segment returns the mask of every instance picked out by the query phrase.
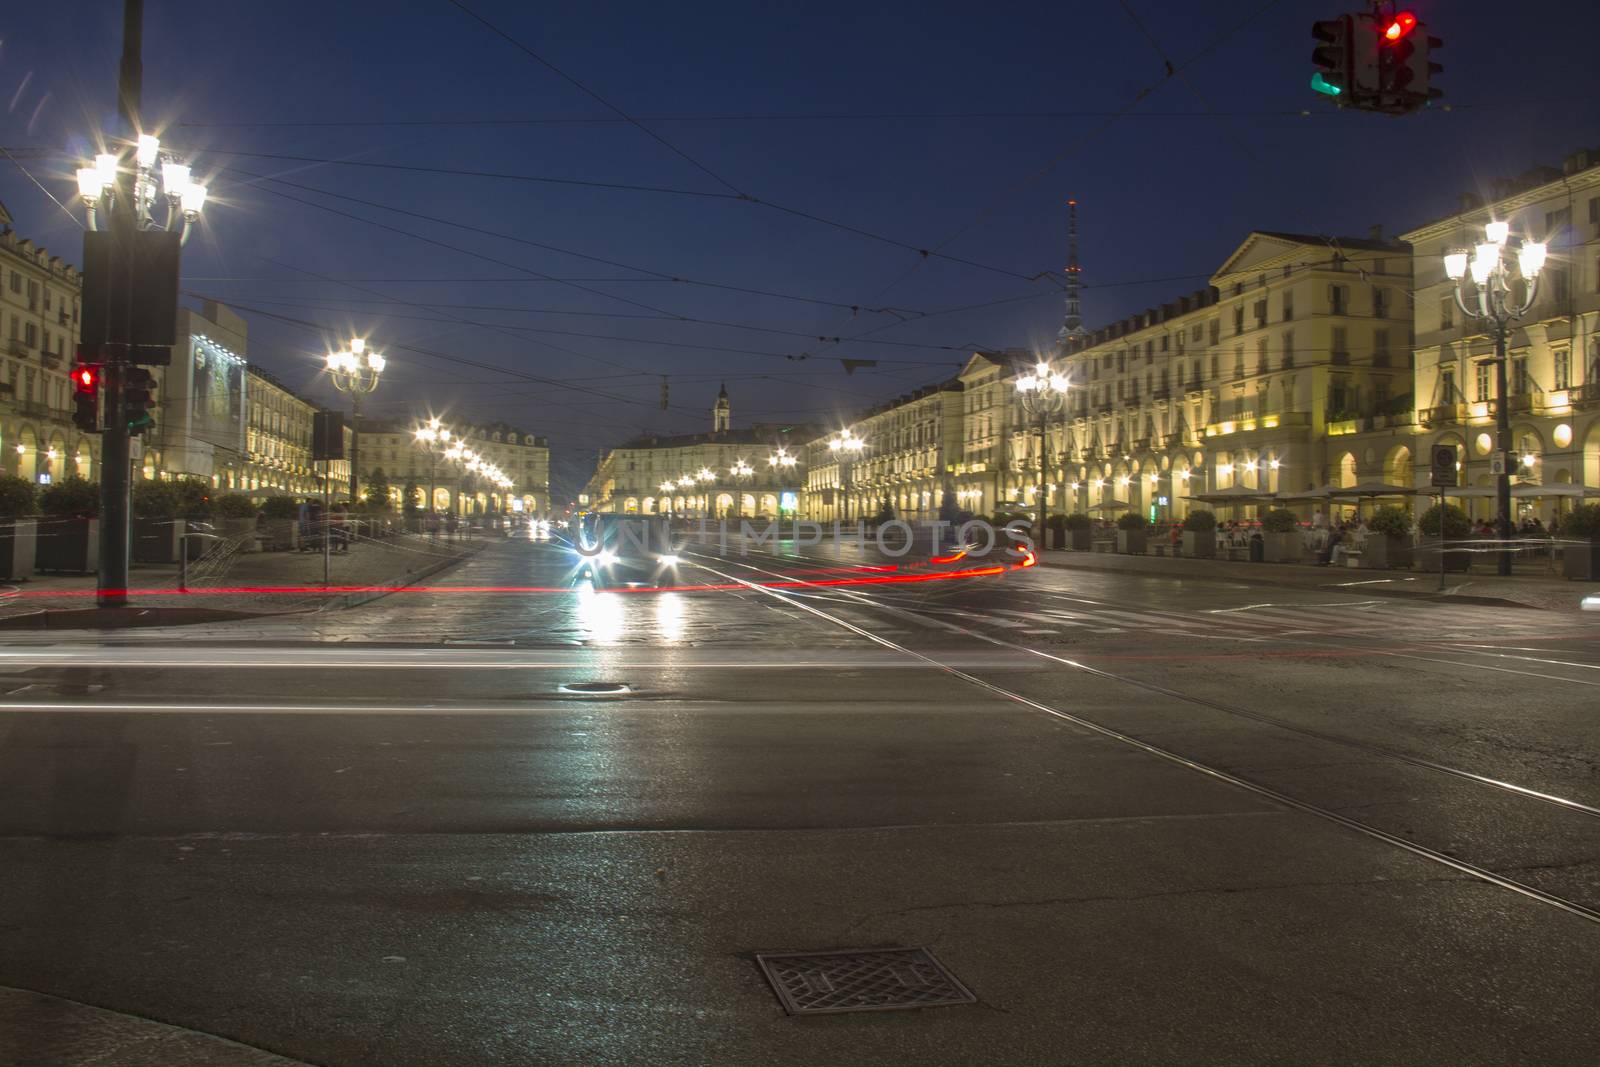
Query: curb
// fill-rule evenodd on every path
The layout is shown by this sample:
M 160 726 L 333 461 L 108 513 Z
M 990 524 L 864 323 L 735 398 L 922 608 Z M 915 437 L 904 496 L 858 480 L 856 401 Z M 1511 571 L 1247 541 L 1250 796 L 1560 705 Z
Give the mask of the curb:
M 170 1067 L 177 1064 L 205 1064 L 232 1067 L 310 1067 L 304 1062 L 213 1034 L 31 990 L 0 985 L 0 1044 L 8 1054 L 6 1062 L 33 1067 L 72 1067 L 92 1063 L 118 1067 Z
M 1288 581 L 1250 574 L 1219 574 L 1215 575 L 1167 574 L 1161 572 L 1131 568 L 1081 565 L 1070 561 L 1040 558 L 1039 566 L 1099 573 L 1220 583 L 1228 582 L 1324 592 L 1352 592 L 1348 587 Z M 1363 588 L 1361 594 L 1387 598 L 1459 603 L 1540 611 L 1555 610 L 1510 599 L 1476 594 L 1453 594 L 1448 591 L 1412 592 L 1395 589 Z
M 482 551 L 489 544 L 486 540 L 476 546 L 456 556 L 436 562 L 378 588 L 357 593 L 346 594 L 325 603 L 313 610 L 319 613 L 349 609 L 380 599 L 399 589 L 405 588 L 468 560 Z

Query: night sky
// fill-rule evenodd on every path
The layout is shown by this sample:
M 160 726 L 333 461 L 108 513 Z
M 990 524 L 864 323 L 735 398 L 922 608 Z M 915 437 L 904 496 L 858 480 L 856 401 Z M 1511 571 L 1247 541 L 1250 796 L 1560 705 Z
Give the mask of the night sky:
M 232 303 L 251 321 L 251 359 L 324 402 L 335 398 L 317 374 L 328 339 L 357 330 L 392 358 L 372 411 L 505 420 L 552 438 L 559 495 L 576 493 L 598 450 L 637 432 L 704 430 L 718 381 L 727 380 L 736 422 L 826 420 L 947 376 L 972 347 L 1048 344 L 1061 324 L 1066 196 L 1078 197 L 1089 327 L 1198 288 L 1251 228 L 1364 235 L 1378 223 L 1391 235 L 1452 210 L 1457 194 L 1600 141 L 1594 58 L 1600 10 L 1591 0 L 1526 4 L 1421 0 L 1411 8 L 1442 39 L 1446 112 L 1402 119 L 1335 113 L 1309 90 L 1312 21 L 1341 13 L 1338 0 L 1185 4 L 1144 0 L 1008 5 L 536 4 L 472 0 L 466 5 L 516 44 L 446 0 L 333 3 L 148 0 L 145 33 L 145 118 L 212 183 L 204 230 L 185 248 L 184 289 Z M 0 19 L 0 144 L 69 207 L 73 171 L 97 130 L 113 131 L 122 3 L 9 4 Z M 0 157 L 0 193 L 20 231 L 76 264 L 82 255 L 75 225 L 12 163 Z M 316 163 L 330 159 L 645 187 L 631 189 Z M 847 376 L 840 358 L 880 360 Z M 671 409 L 659 409 L 661 374 L 670 377 Z

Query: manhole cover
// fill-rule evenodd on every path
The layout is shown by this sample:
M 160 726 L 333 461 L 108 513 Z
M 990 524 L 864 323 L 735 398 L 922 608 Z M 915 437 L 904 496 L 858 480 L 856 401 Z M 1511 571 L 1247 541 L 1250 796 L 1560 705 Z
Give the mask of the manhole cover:
M 920 1008 L 977 1002 L 977 998 L 925 949 L 914 948 L 786 954 L 757 954 L 756 959 L 789 1015 L 799 1015 Z
M 614 695 L 625 694 L 631 691 L 628 685 L 623 683 L 603 682 L 580 682 L 562 684 L 559 688 L 560 692 L 578 695 Z

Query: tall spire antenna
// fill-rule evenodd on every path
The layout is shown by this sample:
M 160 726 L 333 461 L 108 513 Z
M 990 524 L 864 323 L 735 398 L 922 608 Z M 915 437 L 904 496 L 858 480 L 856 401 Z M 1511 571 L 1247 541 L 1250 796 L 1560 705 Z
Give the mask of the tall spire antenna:
M 1069 210 L 1069 261 L 1065 269 L 1067 282 L 1064 324 L 1058 334 L 1058 341 L 1063 350 L 1070 351 L 1088 335 L 1082 320 L 1080 302 L 1080 286 L 1081 266 L 1079 262 L 1077 223 L 1077 200 L 1071 197 L 1067 202 Z

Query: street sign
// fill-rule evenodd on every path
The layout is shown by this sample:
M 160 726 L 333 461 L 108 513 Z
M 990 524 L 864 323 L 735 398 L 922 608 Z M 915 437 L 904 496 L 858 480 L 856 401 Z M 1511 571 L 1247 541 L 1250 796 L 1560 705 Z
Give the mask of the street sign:
M 1455 447 L 1451 445 L 1435 445 L 1431 451 L 1431 485 L 1437 487 L 1453 487 L 1458 485 L 1457 455 Z
M 342 412 L 321 411 L 313 413 L 313 460 L 332 460 L 344 458 L 343 417 Z
M 169 365 L 176 340 L 180 234 L 157 230 L 135 230 L 131 255 L 114 232 L 92 231 L 85 234 L 82 279 L 80 342 L 98 361 L 104 357 L 104 345 L 126 346 L 126 361 L 146 365 Z
M 1490 456 L 1490 475 L 1497 477 L 1507 474 L 1506 457 L 1504 453 L 1497 451 Z

